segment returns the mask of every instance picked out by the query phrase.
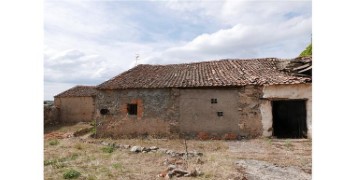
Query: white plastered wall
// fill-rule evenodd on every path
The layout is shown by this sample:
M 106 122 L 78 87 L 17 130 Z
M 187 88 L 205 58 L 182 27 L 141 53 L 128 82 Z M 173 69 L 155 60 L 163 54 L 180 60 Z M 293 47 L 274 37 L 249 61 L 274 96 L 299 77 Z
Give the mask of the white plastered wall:
M 263 136 L 268 137 L 272 136 L 272 111 L 271 100 L 286 99 L 302 99 L 306 100 L 306 120 L 308 132 L 307 133 L 308 138 L 312 138 L 312 88 L 311 84 L 296 84 L 292 85 L 278 85 L 264 86 L 263 90 L 263 94 L 262 98 L 264 99 L 260 105 L 260 109 L 262 117 L 263 132 Z

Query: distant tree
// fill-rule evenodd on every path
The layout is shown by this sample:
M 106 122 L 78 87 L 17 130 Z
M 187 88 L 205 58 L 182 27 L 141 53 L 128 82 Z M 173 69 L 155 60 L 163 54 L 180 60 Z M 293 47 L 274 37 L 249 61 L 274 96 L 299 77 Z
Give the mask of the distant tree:
M 300 57 L 307 56 L 311 56 L 312 54 L 312 43 L 310 43 L 303 52 L 299 55 Z

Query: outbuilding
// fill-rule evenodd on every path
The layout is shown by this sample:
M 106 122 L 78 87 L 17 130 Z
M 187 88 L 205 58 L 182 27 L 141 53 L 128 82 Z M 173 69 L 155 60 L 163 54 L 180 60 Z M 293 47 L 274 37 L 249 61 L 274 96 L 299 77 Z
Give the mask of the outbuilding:
M 61 123 L 87 122 L 93 121 L 95 117 L 95 102 L 97 91 L 94 86 L 81 86 L 79 85 L 65 91 L 55 96 L 54 104 L 58 111 L 58 118 Z

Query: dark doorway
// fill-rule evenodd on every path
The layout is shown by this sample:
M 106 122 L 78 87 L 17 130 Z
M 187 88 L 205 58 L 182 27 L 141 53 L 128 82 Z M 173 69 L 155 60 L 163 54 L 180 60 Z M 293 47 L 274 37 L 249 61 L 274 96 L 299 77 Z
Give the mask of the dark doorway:
M 273 126 L 273 136 L 280 138 L 306 138 L 307 131 L 306 118 L 306 100 L 280 100 L 278 101 L 272 101 Z

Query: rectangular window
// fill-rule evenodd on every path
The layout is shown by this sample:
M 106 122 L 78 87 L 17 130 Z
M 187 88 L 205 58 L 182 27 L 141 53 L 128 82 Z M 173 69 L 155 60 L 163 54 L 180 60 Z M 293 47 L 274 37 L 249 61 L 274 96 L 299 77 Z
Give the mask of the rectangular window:
M 127 110 L 129 115 L 137 115 L 137 104 L 127 104 Z
M 211 100 L 211 104 L 213 104 L 217 103 L 217 99 L 216 98 L 212 98 Z
M 218 117 L 219 116 L 223 116 L 223 112 L 217 112 Z

